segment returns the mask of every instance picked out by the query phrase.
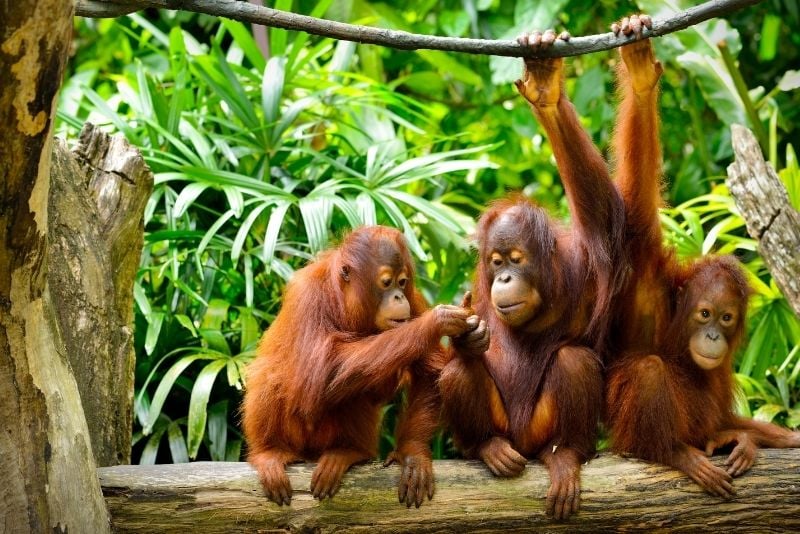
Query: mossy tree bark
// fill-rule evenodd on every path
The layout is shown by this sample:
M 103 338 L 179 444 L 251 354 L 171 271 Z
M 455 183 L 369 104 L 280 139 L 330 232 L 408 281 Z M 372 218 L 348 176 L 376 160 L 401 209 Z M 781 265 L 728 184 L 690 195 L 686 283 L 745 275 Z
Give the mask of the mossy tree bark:
M 119 135 L 112 137 L 88 123 L 84 128 L 74 152 L 69 152 L 64 142 L 56 139 L 53 152 L 49 201 L 49 223 L 48 278 L 55 311 L 70 363 L 78 385 L 97 464 L 105 466 L 130 463 L 135 361 L 133 346 L 133 287 L 142 249 L 144 209 L 153 187 L 153 176 L 138 150 Z
M 0 474 L 0 532 L 105 532 L 109 526 L 77 386 L 72 374 L 54 312 L 47 276 L 49 170 L 54 104 L 63 73 L 72 34 L 73 0 L 21 0 L 0 3 L 0 180 L 0 282 Z

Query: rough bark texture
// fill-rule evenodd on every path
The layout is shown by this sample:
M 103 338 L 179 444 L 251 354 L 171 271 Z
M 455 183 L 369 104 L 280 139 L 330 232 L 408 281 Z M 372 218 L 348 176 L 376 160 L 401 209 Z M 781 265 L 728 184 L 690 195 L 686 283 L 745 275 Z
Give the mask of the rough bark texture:
M 144 208 L 153 186 L 153 176 L 139 152 L 121 136 L 110 136 L 89 124 L 84 127 L 74 153 L 70 153 L 63 141 L 55 139 L 49 201 L 49 281 L 58 321 L 84 408 L 97 464 L 104 466 L 130 462 L 135 354 L 133 348 L 133 285 L 142 250 Z
M 245 463 L 201 463 L 149 466 L 122 466 L 98 469 L 115 530 L 122 532 L 298 532 L 434 532 L 553 531 L 586 532 L 667 529 L 688 532 L 725 532 L 734 531 L 783 532 L 800 530 L 800 450 L 760 450 L 754 469 L 735 481 L 737 498 L 726 502 L 706 494 L 683 474 L 667 468 L 605 454 L 583 467 L 581 511 L 565 523 L 554 522 L 543 514 L 549 479 L 541 464 L 529 464 L 520 478 L 495 479 L 481 463 L 460 461 L 435 461 L 436 495 L 417 510 L 398 504 L 396 493 L 398 467 L 384 468 L 375 463 L 358 467 L 346 474 L 341 491 L 332 499 L 319 503 L 310 496 L 309 487 L 313 465 L 294 465 L 287 470 L 295 493 L 290 507 L 280 507 L 265 500 L 254 471 Z M 720 466 L 725 457 L 717 456 L 713 461 Z
M 21 0 L 0 3 L 0 352 L 0 532 L 103 532 L 109 529 L 77 386 L 71 373 L 53 311 L 47 280 L 47 249 L 50 148 L 53 110 L 71 40 L 73 0 Z
M 732 142 L 735 154 L 735 161 L 728 168 L 727 184 L 746 223 L 749 234 L 759 241 L 759 250 L 770 272 L 797 316 L 800 317 L 800 214 L 790 204 L 786 190 L 771 164 L 765 161 L 757 140 L 751 131 L 741 125 L 732 125 Z
M 303 31 L 312 34 L 357 42 L 374 44 L 407 50 L 426 49 L 516 57 L 557 57 L 572 56 L 616 48 L 634 40 L 634 35 L 627 36 L 610 33 L 571 38 L 568 42 L 558 41 L 549 48 L 537 51 L 522 47 L 516 41 L 445 37 L 413 34 L 403 31 L 341 23 L 274 9 L 234 0 L 77 0 L 76 13 L 81 16 L 92 17 L 114 17 L 146 8 L 177 9 L 219 16 L 265 26 Z M 720 17 L 742 8 L 759 3 L 764 0 L 709 0 L 699 5 L 694 6 L 666 18 L 653 20 L 653 27 L 642 32 L 645 37 L 656 37 L 680 30 L 714 17 Z

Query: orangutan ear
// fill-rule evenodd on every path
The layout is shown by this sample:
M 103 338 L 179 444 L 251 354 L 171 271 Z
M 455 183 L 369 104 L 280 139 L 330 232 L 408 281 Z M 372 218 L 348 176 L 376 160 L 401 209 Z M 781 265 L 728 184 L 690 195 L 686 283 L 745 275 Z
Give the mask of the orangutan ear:
M 340 274 L 342 278 L 345 282 L 349 282 L 350 280 L 350 266 L 346 265 L 343 265 L 340 270 Z

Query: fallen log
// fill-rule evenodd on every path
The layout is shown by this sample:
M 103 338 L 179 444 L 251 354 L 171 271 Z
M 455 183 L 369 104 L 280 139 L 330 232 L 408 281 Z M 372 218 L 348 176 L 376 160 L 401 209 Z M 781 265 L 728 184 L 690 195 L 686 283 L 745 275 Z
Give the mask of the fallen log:
M 396 532 L 553 531 L 587 532 L 668 529 L 696 532 L 756 531 L 761 532 L 800 531 L 800 451 L 796 449 L 759 451 L 756 466 L 734 482 L 738 495 L 728 502 L 706 494 L 683 474 L 667 468 L 603 453 L 584 468 L 581 512 L 564 522 L 554 522 L 544 515 L 544 501 L 549 482 L 545 469 L 538 463 L 530 463 L 521 477 L 510 479 L 495 479 L 480 462 L 451 460 L 435 461 L 437 482 L 435 498 L 418 509 L 401 506 L 396 499 L 397 467 L 383 468 L 377 463 L 356 467 L 346 475 L 340 492 L 331 500 L 315 501 L 308 491 L 313 464 L 299 464 L 287 468 L 294 491 L 291 507 L 281 507 L 265 500 L 254 471 L 245 463 L 202 462 L 170 465 L 105 467 L 98 471 L 114 529 L 120 532 L 341 532 Z M 721 466 L 726 457 L 717 455 L 712 461 Z

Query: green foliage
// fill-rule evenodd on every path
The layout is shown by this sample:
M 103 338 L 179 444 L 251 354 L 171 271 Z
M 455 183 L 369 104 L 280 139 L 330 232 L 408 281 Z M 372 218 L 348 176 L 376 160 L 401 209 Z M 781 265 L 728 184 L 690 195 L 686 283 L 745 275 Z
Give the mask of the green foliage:
M 242 447 L 238 415 L 244 367 L 253 356 L 259 336 L 279 308 L 281 291 L 292 272 L 354 225 L 380 223 L 402 229 L 418 262 L 418 282 L 430 302 L 453 302 L 467 286 L 475 263 L 467 239 L 483 206 L 511 190 L 521 190 L 563 218 L 569 217 L 549 145 L 511 83 L 521 70 L 518 60 L 428 51 L 401 51 L 316 38 L 303 33 L 268 29 L 269 52 L 261 49 L 249 25 L 177 11 L 150 11 L 113 20 L 76 20 L 76 54 L 60 97 L 58 133 L 72 137 L 87 119 L 122 133 L 142 150 L 156 177 L 156 188 L 145 210 L 146 240 L 136 284 L 136 453 L 141 462 L 238 459 Z M 714 252 L 735 253 L 746 264 L 755 292 L 748 325 L 749 343 L 737 361 L 738 376 L 747 400 L 741 410 L 794 426 L 799 422 L 798 324 L 764 266 L 726 189 L 720 184 L 731 157 L 729 124 L 738 121 L 754 129 L 796 206 L 800 204 L 800 171 L 795 153 L 800 96 L 798 10 L 793 0 L 774 0 L 657 40 L 656 53 L 665 66 L 661 103 L 666 189 L 672 208 L 662 212 L 666 237 L 685 258 Z M 610 23 L 634 11 L 660 16 L 693 4 L 687 0 L 590 1 L 486 0 L 412 0 L 399 4 L 366 1 L 278 0 L 274 7 L 333 19 L 422 33 L 481 38 L 512 38 L 522 31 L 553 26 L 580 35 L 604 32 Z M 614 53 L 597 53 L 568 60 L 567 89 L 595 143 L 606 150 L 615 118 L 613 87 Z M 387 406 L 380 450 L 389 451 L 397 405 Z M 440 434 L 433 445 L 437 457 L 453 453 L 448 439 Z M 720 40 L 738 63 L 724 60 Z

